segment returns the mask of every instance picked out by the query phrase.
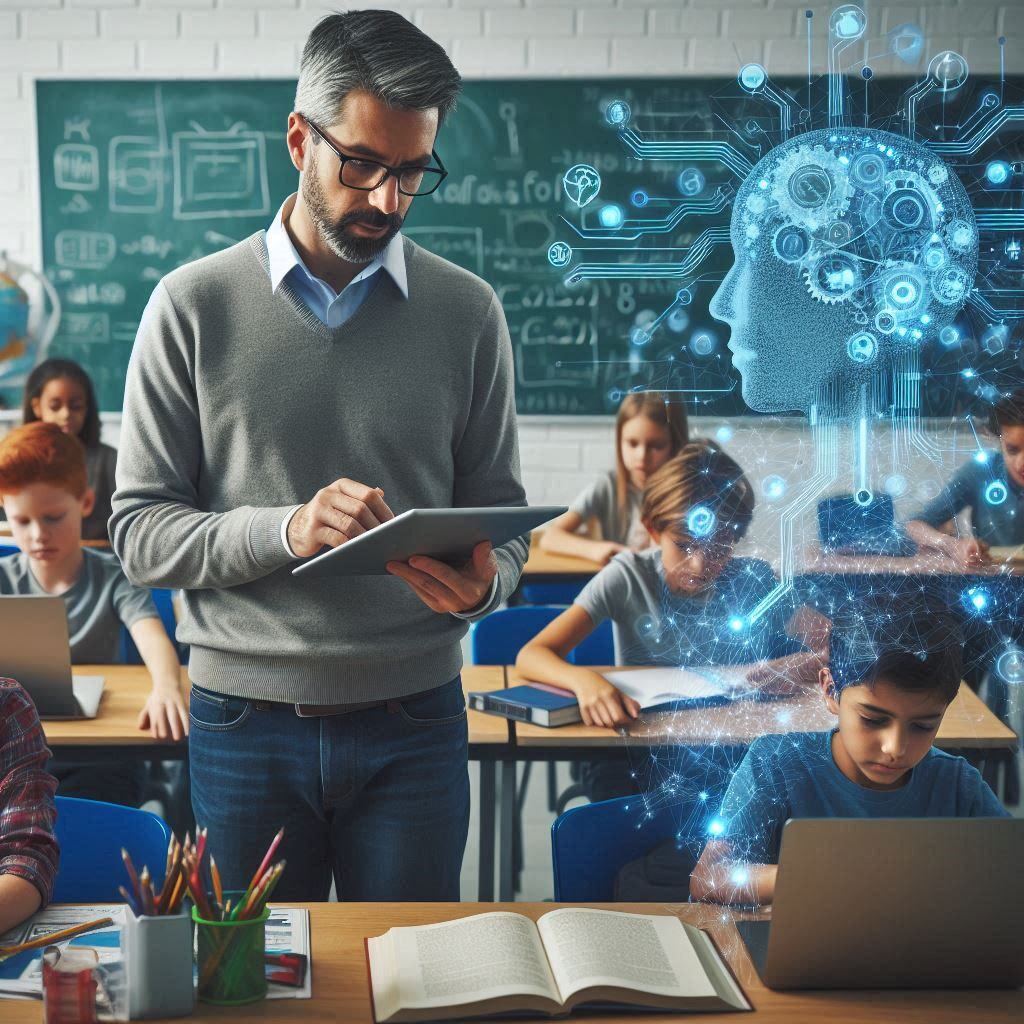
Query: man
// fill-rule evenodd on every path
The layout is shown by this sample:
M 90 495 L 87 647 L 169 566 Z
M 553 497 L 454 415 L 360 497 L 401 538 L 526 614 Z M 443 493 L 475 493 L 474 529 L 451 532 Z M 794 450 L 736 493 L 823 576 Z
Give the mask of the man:
M 287 830 L 278 854 L 289 861 L 276 899 L 326 900 L 332 875 L 342 900 L 456 900 L 468 824 L 467 732 L 459 671 L 465 624 L 496 607 L 515 586 L 528 548 L 523 537 L 494 551 L 480 544 L 468 565 L 450 566 L 422 557 L 388 565 L 391 576 L 304 580 L 290 575 L 298 559 L 346 542 L 409 508 L 525 504 L 519 477 L 510 340 L 501 308 L 491 287 L 398 234 L 414 196 L 433 190 L 446 173 L 433 148 L 437 129 L 455 102 L 461 79 L 441 48 L 396 13 L 363 10 L 323 18 L 307 40 L 286 140 L 301 181 L 268 230 L 171 273 L 159 284 L 145 312 L 129 369 L 111 536 L 130 578 L 147 585 L 185 588 L 179 638 L 190 645 L 192 802 L 228 888 L 244 888 L 278 826 Z

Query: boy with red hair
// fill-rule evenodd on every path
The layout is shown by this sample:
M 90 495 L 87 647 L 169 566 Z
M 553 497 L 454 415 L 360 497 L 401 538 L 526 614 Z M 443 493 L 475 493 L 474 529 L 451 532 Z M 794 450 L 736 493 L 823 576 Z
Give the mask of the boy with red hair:
M 152 677 L 152 690 L 139 719 L 139 728 L 150 730 L 153 737 L 181 739 L 187 732 L 188 715 L 181 695 L 179 661 L 148 592 L 129 583 L 115 554 L 81 546 L 81 520 L 91 512 L 94 496 L 87 484 L 85 454 L 82 444 L 53 425 L 37 422 L 15 429 L 0 442 L 0 498 L 21 553 L 0 558 L 0 595 L 58 595 L 65 599 L 73 663 L 111 663 L 117 660 L 121 624 L 127 627 Z M 61 782 L 60 793 L 135 803 L 139 795 L 138 779 L 120 765 L 97 766 L 62 766 L 54 770 Z

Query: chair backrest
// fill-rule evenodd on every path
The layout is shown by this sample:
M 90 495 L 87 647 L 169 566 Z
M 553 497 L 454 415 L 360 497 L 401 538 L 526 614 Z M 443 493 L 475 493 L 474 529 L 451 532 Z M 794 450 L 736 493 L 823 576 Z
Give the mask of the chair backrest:
M 0 544 L 0 557 L 3 557 L 20 553 L 20 548 L 15 545 Z
M 520 584 L 519 593 L 524 603 L 534 605 L 568 605 L 572 603 L 586 584 L 586 580 L 581 581 L 561 581 L 530 583 Z
M 507 608 L 494 612 L 474 624 L 471 635 L 471 653 L 474 665 L 512 665 L 521 648 L 564 611 L 565 607 L 532 605 Z M 589 636 L 569 654 L 568 660 L 573 664 L 614 665 L 614 649 L 611 622 L 605 621 Z
M 175 641 L 176 619 L 173 604 L 173 590 L 157 588 L 149 590 L 160 618 L 171 642 L 183 663 L 181 646 Z M 122 625 L 120 633 L 119 661 L 123 664 L 142 664 L 142 658 L 128 630 Z
M 555 902 L 600 902 L 613 900 L 615 877 L 624 864 L 643 855 L 659 842 L 675 835 L 679 827 L 681 808 L 672 804 L 653 810 L 646 809 L 642 797 L 637 795 L 573 807 L 563 813 L 552 825 L 552 859 Z
M 127 849 L 137 870 L 141 872 L 148 865 L 156 887 L 162 885 L 171 830 L 161 818 L 147 811 L 103 802 L 57 796 L 56 801 L 57 812 L 56 833 L 61 853 L 60 867 L 56 878 L 53 896 L 53 902 L 121 902 L 118 886 L 127 884 L 127 876 L 122 862 L 121 847 Z

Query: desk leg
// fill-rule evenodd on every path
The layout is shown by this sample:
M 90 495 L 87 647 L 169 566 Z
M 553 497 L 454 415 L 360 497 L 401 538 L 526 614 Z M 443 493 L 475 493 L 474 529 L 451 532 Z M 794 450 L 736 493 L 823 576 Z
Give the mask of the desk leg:
M 492 902 L 494 898 L 495 822 L 495 808 L 497 800 L 496 785 L 496 766 L 493 760 L 482 759 L 479 764 L 479 847 L 478 902 Z
M 517 799 L 516 774 L 516 760 L 502 760 L 501 765 L 501 801 L 499 839 L 499 902 L 510 902 L 514 900 L 515 894 L 514 878 L 515 874 L 514 838 Z

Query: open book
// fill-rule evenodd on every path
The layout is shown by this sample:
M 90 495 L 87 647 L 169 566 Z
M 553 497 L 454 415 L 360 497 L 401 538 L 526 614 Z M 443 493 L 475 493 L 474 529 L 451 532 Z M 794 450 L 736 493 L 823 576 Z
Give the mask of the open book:
M 667 667 L 649 668 L 629 671 L 605 671 L 601 674 L 623 693 L 637 700 L 642 710 L 670 704 L 682 707 L 724 703 L 730 700 L 757 695 L 757 688 L 746 679 L 750 666 Z
M 418 927 L 397 927 L 366 941 L 375 1018 L 378 1023 L 456 1019 L 497 1013 L 528 1012 L 559 1016 L 585 1004 L 698 1012 L 752 1009 L 707 935 L 671 916 L 634 914 L 592 909 L 562 908 L 542 915 L 537 922 L 514 912 L 494 912 Z

